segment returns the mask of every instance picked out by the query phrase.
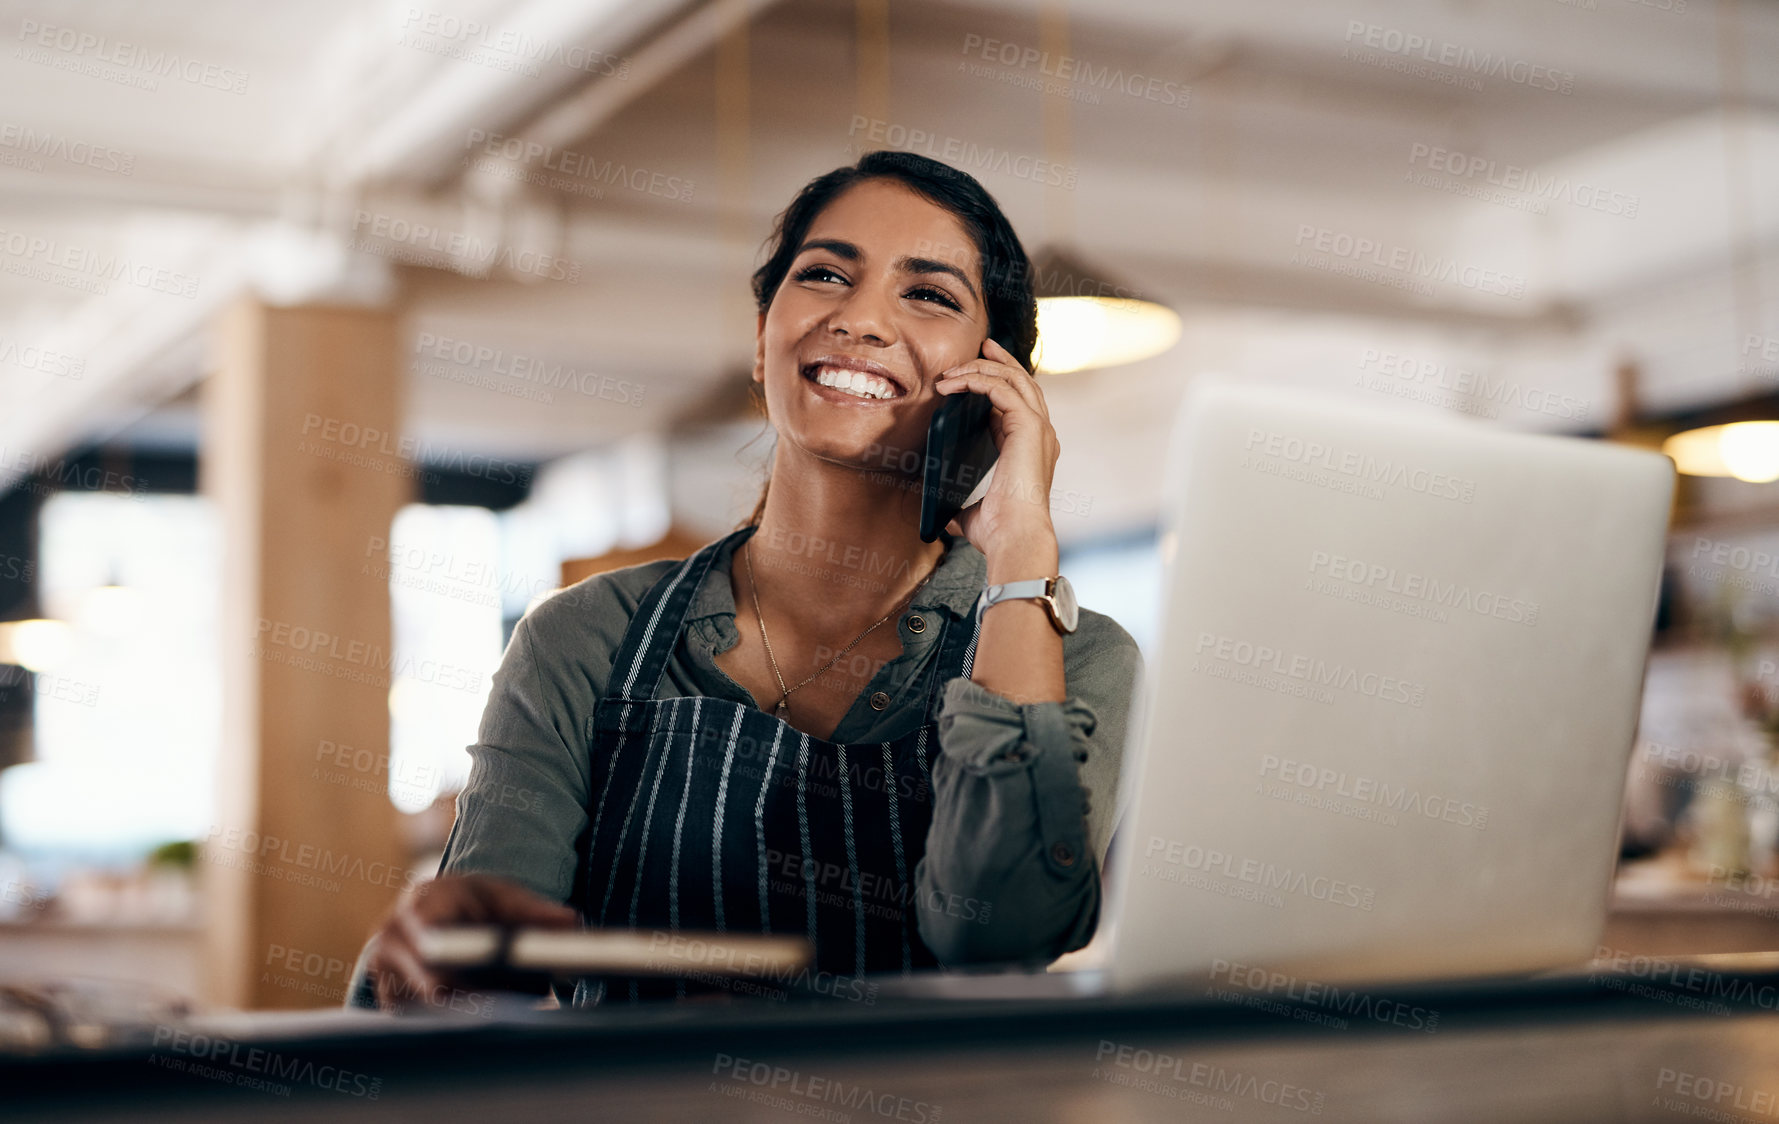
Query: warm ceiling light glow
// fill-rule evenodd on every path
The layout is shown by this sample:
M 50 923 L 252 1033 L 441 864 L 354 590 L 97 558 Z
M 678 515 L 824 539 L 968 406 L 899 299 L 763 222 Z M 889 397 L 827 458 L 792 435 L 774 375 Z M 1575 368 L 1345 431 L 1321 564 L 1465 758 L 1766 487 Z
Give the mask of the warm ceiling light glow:
M 1175 345 L 1182 333 L 1181 320 L 1174 311 L 1145 297 L 1140 291 L 1115 282 L 1110 272 L 1076 258 L 1071 248 L 1049 246 L 1031 258 L 1032 291 L 1037 301 L 1038 338 L 1034 364 L 1034 373 L 1058 373 L 1127 364 L 1162 353 Z
M 1718 426 L 1684 431 L 1669 437 L 1663 442 L 1662 452 L 1673 460 L 1679 472 L 1697 476 L 1723 476 L 1729 474 L 1718 450 Z
M 73 628 L 64 622 L 55 620 L 34 619 L 0 623 L 0 663 L 22 666 L 34 672 L 49 671 L 62 664 L 72 655 L 74 644 Z
M 1779 478 L 1779 422 L 1743 422 L 1726 425 L 1718 440 L 1719 450 L 1731 475 L 1748 482 L 1768 482 Z
M 1669 438 L 1663 443 L 1662 452 L 1675 461 L 1678 471 L 1694 476 L 1730 476 L 1747 482 L 1762 483 L 1779 479 L 1779 421 L 1739 422 L 1684 431 Z
M 1036 367 L 1038 373 L 1057 373 L 1127 364 L 1164 352 L 1180 339 L 1182 322 L 1172 310 L 1149 301 L 1080 296 L 1044 297 L 1037 301 L 1039 338 Z

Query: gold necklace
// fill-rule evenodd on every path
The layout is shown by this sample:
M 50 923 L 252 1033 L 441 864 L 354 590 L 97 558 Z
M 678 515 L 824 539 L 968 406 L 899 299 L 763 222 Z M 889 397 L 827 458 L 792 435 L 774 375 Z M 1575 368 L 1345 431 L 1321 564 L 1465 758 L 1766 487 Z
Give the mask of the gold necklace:
M 899 612 L 936 572 L 939 562 L 935 563 L 933 569 L 904 596 L 890 612 L 871 625 L 824 665 L 795 686 L 787 689 L 771 648 L 760 606 L 751 555 L 751 539 L 742 546 L 749 577 L 750 590 L 763 645 L 778 685 L 782 693 L 773 711 L 775 716 L 788 721 L 790 717 L 788 698 L 790 694 L 806 685 L 831 667 L 870 633 Z

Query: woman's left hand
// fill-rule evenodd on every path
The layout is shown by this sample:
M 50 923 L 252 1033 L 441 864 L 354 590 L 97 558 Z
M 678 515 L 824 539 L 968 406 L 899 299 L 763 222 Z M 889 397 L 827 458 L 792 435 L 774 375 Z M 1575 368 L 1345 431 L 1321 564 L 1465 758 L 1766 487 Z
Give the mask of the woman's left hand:
M 965 537 L 990 561 L 1032 554 L 1054 554 L 1057 545 L 1048 502 L 1060 445 L 1049 417 L 1047 405 L 1033 375 L 1024 369 L 1012 354 L 991 338 L 983 341 L 981 356 L 945 371 L 934 385 L 940 393 L 976 392 L 988 397 L 993 408 L 989 425 L 998 453 L 988 490 L 980 502 L 962 511 L 956 520 Z

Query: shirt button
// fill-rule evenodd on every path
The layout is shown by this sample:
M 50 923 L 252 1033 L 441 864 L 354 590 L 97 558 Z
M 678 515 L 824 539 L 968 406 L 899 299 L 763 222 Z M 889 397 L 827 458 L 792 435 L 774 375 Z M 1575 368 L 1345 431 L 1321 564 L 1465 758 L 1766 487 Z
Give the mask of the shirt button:
M 1063 843 L 1056 843 L 1051 850 L 1051 857 L 1059 864 L 1065 866 L 1072 866 L 1075 861 L 1075 854 L 1069 846 Z
M 875 710 L 882 711 L 890 704 L 890 697 L 886 692 L 878 691 L 872 694 L 869 699 L 870 706 Z
M 907 624 L 908 630 L 916 634 L 924 632 L 926 624 L 923 616 L 916 614 L 908 618 Z

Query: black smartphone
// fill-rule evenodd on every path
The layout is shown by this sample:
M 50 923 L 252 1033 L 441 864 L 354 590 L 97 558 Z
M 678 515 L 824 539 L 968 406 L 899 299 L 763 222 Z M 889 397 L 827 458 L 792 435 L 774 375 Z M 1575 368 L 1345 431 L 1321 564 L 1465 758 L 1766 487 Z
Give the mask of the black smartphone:
M 993 407 L 987 396 L 972 392 L 950 394 L 936 408 L 930 421 L 923 472 L 920 536 L 924 542 L 936 541 L 940 533 L 961 510 L 965 502 L 999 455 L 990 430 Z

